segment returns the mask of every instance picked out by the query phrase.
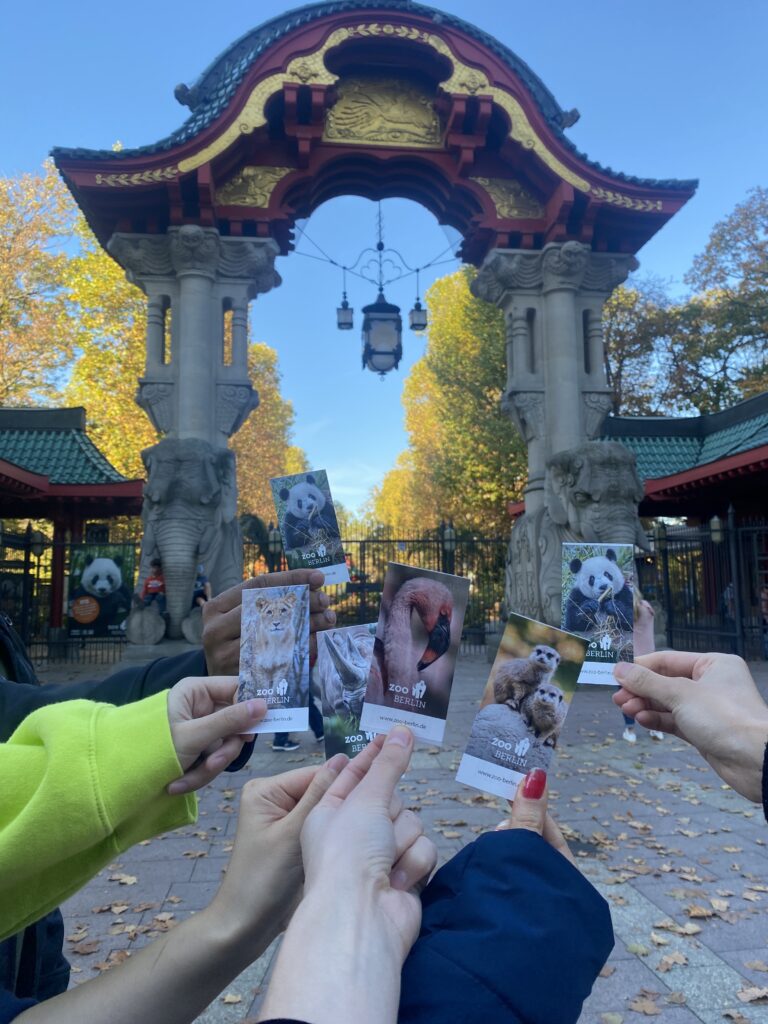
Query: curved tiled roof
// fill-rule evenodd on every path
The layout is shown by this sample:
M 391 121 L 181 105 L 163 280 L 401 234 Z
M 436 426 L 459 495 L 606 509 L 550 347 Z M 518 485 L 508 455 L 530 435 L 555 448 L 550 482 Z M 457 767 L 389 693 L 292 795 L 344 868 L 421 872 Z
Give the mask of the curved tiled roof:
M 636 454 L 638 472 L 642 480 L 657 479 L 709 464 L 768 444 L 768 392 L 742 402 L 722 412 L 695 417 L 674 418 L 648 417 L 607 417 L 603 429 L 603 439 L 621 442 Z
M 478 41 L 496 55 L 520 78 L 532 95 L 546 121 L 562 142 L 573 154 L 593 168 L 621 181 L 648 187 L 675 189 L 690 189 L 698 184 L 697 180 L 655 179 L 633 177 L 602 166 L 578 150 L 563 133 L 563 126 L 572 122 L 542 81 L 521 58 L 491 35 L 458 17 L 410 0 L 333 0 L 329 2 L 301 6 L 270 20 L 244 34 L 222 53 L 206 68 L 193 87 L 177 86 L 176 95 L 193 113 L 177 130 L 155 143 L 121 151 L 58 147 L 51 150 L 54 158 L 121 160 L 170 150 L 192 139 L 224 112 L 235 92 L 255 60 L 271 46 L 290 32 L 329 15 L 373 9 L 383 9 L 418 15 L 436 23 L 455 28 Z
M 120 474 L 102 454 L 85 433 L 84 409 L 62 410 L 1 409 L 0 414 L 0 458 L 24 469 L 48 477 L 51 484 L 78 485 L 122 483 L 128 479 Z

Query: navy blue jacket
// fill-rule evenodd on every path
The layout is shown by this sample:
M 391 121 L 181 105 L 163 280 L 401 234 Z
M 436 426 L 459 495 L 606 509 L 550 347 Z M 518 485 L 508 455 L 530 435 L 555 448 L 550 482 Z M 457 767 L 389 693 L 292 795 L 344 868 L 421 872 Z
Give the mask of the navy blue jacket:
M 577 1021 L 585 999 L 614 944 L 609 905 L 578 870 L 536 833 L 520 829 L 483 834 L 439 870 L 422 895 L 423 915 L 420 934 L 403 968 L 399 1024 L 570 1024 Z
M 207 668 L 202 650 L 168 658 L 161 658 L 147 664 L 118 671 L 104 680 L 69 683 L 61 685 L 39 685 L 23 644 L 6 616 L 0 613 L 0 641 L 17 682 L 0 677 L 0 742 L 7 740 L 28 714 L 40 707 L 66 700 L 85 698 L 117 705 L 125 705 L 167 689 L 186 676 L 206 676 Z M 71 968 L 63 953 L 64 929 L 60 911 L 56 910 L 21 933 L 0 943 L 0 1024 L 6 1024 L 31 1005 L 66 991 Z M 249 743 L 228 770 L 236 770 L 248 760 L 254 746 Z

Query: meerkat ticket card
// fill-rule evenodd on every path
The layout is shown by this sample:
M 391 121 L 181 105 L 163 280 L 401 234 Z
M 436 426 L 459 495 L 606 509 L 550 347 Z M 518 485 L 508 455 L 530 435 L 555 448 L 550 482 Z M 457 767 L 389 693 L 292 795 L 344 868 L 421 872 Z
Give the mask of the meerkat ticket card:
M 238 701 L 259 697 L 267 702 L 267 715 L 250 732 L 257 733 L 300 731 L 308 729 L 309 673 L 309 587 L 304 585 L 243 590 Z
M 362 729 L 378 733 L 387 732 L 395 723 L 409 726 L 416 737 L 432 742 L 442 743 L 456 660 L 460 645 L 464 618 L 469 594 L 469 580 L 461 577 L 389 562 L 385 577 L 374 646 L 374 665 L 369 678 L 360 724 Z
M 289 569 L 302 568 L 319 569 L 324 573 L 326 585 L 349 582 L 349 572 L 346 562 L 336 515 L 326 472 L 322 469 L 310 472 L 270 480 L 283 545 Z
M 360 722 L 364 699 L 370 676 L 376 677 L 380 671 L 373 657 L 376 623 L 327 630 L 317 634 L 318 656 L 312 678 L 319 688 L 323 714 L 326 759 L 337 753 L 345 753 L 351 758 L 361 751 L 374 737 L 375 733 L 361 731 Z
M 626 544 L 562 543 L 562 628 L 584 637 L 589 643 L 579 683 L 616 686 L 613 669 L 617 661 L 633 661 L 633 624 L 634 546 Z
M 469 740 L 456 777 L 459 782 L 508 799 L 513 799 L 518 785 L 532 768 L 541 768 L 548 771 L 585 657 L 587 641 L 580 637 L 517 614 L 511 614 L 481 700 L 481 708 L 474 720 Z

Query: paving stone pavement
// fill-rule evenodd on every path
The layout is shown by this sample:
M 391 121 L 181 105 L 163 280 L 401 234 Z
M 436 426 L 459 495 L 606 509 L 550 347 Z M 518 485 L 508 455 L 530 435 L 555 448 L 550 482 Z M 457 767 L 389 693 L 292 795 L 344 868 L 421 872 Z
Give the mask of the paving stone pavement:
M 579 866 L 610 902 L 617 944 L 583 1011 L 579 1024 L 630 1024 L 650 1016 L 662 1024 L 768 1022 L 768 1006 L 741 1003 L 737 993 L 751 986 L 768 988 L 768 829 L 760 811 L 730 790 L 689 747 L 676 740 L 652 741 L 640 727 L 634 747 L 621 740 L 622 719 L 605 689 L 591 687 L 577 692 L 560 741 L 555 775 L 550 779 L 550 805 L 578 857 Z M 133 848 L 64 905 L 66 933 L 83 952 L 71 952 L 74 985 L 97 974 L 96 965 L 121 958 L 209 903 L 226 866 L 236 824 L 238 791 L 247 779 L 318 761 L 322 755 L 311 733 L 305 733 L 296 753 L 276 753 L 260 738 L 246 771 L 221 777 L 201 793 L 199 823 Z M 400 790 L 412 808 L 419 810 L 444 862 L 480 832 L 494 827 L 503 815 L 502 802 L 455 783 L 454 775 L 489 668 L 485 658 L 464 655 L 459 661 L 444 746 L 418 748 Z M 274 945 L 224 992 L 240 1001 L 224 1003 L 222 995 L 198 1019 L 199 1024 L 228 1024 L 256 1018 L 276 949 Z M 768 671 L 764 662 L 752 667 L 764 693 L 768 690 Z M 109 880 L 114 873 L 136 878 L 134 885 Z

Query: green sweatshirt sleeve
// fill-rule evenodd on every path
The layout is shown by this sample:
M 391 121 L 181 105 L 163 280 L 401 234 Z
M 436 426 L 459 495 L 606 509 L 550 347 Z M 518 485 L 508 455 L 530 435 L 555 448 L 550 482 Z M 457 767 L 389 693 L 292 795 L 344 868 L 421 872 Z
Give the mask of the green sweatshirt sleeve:
M 27 717 L 0 750 L 0 940 L 23 929 L 68 898 L 117 855 L 142 839 L 196 820 L 197 803 L 193 795 L 171 797 L 165 793 L 165 785 L 182 774 L 171 737 L 167 714 L 167 694 L 163 692 L 122 708 L 80 699 L 42 708 Z

